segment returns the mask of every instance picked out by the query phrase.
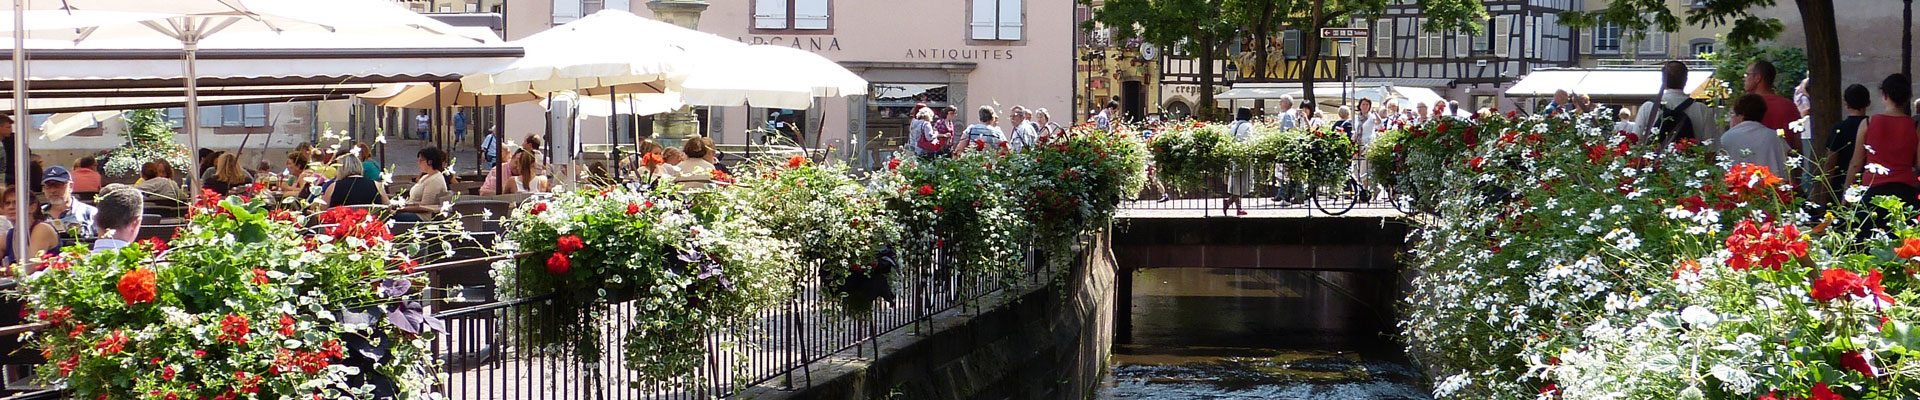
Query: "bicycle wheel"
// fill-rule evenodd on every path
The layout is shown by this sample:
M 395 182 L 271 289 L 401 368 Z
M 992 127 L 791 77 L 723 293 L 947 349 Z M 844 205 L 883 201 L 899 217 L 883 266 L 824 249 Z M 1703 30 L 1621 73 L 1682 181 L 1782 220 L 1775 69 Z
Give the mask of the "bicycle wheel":
M 1312 198 L 1315 208 L 1329 215 L 1342 215 L 1350 211 L 1354 208 L 1360 188 L 1357 181 L 1349 179 L 1344 184 L 1331 187 L 1326 187 L 1315 184 L 1316 188 L 1312 192 Z

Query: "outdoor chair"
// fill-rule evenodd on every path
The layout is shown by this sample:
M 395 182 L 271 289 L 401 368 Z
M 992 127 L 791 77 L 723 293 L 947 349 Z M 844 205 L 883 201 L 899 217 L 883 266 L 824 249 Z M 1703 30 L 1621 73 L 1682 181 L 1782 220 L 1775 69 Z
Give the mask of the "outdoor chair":
M 185 224 L 161 224 L 157 225 L 149 226 L 144 225 L 140 228 L 140 232 L 136 238 L 136 241 L 152 238 L 157 238 L 165 240 L 172 238 L 177 230 L 185 226 Z
M 141 221 L 142 226 L 161 225 L 164 217 L 158 214 L 146 213 L 148 214 L 142 214 Z

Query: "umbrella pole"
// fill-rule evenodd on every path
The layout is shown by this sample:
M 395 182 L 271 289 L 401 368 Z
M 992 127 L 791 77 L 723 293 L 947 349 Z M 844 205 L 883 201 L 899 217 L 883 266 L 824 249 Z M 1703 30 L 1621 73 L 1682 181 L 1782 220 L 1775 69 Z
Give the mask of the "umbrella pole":
M 617 112 L 617 85 L 608 85 L 609 95 L 609 109 L 610 113 L 606 120 L 608 127 L 608 136 L 613 145 L 610 155 L 610 160 L 615 166 L 616 176 L 620 176 L 620 165 L 623 157 L 621 150 L 617 124 L 618 113 Z
M 196 151 L 200 148 L 199 137 L 197 133 L 199 116 L 197 94 L 197 73 L 195 63 L 195 59 L 197 55 L 197 35 L 188 34 L 183 41 L 184 47 L 184 73 L 186 103 L 185 118 L 185 127 L 187 131 L 189 151 Z M 190 191 L 185 201 L 190 201 L 201 194 L 203 183 L 201 177 L 201 167 L 197 156 L 189 156 L 188 160 L 189 168 Z M 193 21 L 189 18 L 186 22 L 189 26 L 181 31 L 191 31 L 195 29 L 191 27 Z
M 13 138 L 14 150 L 11 155 L 13 163 L 13 182 L 16 193 L 16 221 L 28 221 L 30 210 L 30 193 L 21 193 L 20 188 L 26 187 L 29 174 L 25 173 L 29 168 L 26 144 L 33 126 L 27 117 L 26 88 L 26 74 L 24 40 L 24 30 L 16 28 L 24 26 L 24 0 L 15 0 L 13 5 L 14 13 L 13 23 L 15 28 L 13 34 L 14 46 L 12 54 L 13 70 L 13 87 L 14 111 L 11 115 L 15 118 Z M 28 235 L 20 234 L 13 237 L 10 245 L 16 257 L 28 246 Z

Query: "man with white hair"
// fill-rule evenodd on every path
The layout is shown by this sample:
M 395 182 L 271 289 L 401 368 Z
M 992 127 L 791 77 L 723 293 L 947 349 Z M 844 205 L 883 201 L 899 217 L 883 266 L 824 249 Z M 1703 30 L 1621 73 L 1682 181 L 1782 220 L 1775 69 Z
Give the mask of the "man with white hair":
M 1010 118 L 1013 125 L 1012 133 L 1008 140 L 1008 145 L 1011 150 L 1017 151 L 1037 143 L 1039 133 L 1037 124 L 1029 119 L 1029 113 L 1024 106 L 1016 105 L 1009 110 Z
M 1298 116 L 1294 111 L 1295 99 L 1290 95 L 1283 95 L 1279 100 L 1279 110 L 1276 117 L 1276 121 L 1282 130 L 1295 129 L 1299 123 Z

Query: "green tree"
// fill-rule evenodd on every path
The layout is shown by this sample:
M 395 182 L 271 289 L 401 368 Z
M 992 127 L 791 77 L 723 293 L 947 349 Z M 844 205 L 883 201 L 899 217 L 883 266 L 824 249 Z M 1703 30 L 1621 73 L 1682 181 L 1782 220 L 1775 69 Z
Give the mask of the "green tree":
M 1229 0 L 1108 0 L 1093 13 L 1093 19 L 1082 24 L 1081 29 L 1091 31 L 1102 25 L 1114 29 L 1115 40 L 1137 38 L 1165 49 L 1177 49 L 1198 59 L 1200 66 L 1200 103 L 1195 110 L 1196 117 L 1206 118 L 1216 114 L 1214 95 L 1215 75 L 1213 63 L 1237 34 L 1240 24 L 1226 18 L 1224 7 Z M 1084 5 L 1091 5 L 1092 0 L 1075 0 Z
M 1563 23 L 1575 27 L 1589 27 L 1603 22 L 1617 24 L 1627 31 L 1648 32 L 1655 30 L 1670 32 L 1678 31 L 1682 23 L 1704 27 L 1713 26 L 1732 26 L 1725 38 L 1729 47 L 1751 46 L 1760 41 L 1773 38 L 1786 28 L 1780 21 L 1752 14 L 1755 9 L 1776 6 L 1776 0 L 1705 0 L 1674 3 L 1664 0 L 1614 0 L 1603 9 L 1589 12 L 1568 12 L 1561 15 Z M 1809 79 L 1807 91 L 1813 100 L 1811 127 L 1814 133 L 1814 143 L 1825 143 L 1828 135 L 1841 116 L 1841 67 L 1834 2 L 1830 0 L 1792 0 L 1800 13 L 1806 40 L 1805 55 Z M 1818 157 L 1826 157 L 1824 146 L 1814 146 Z

